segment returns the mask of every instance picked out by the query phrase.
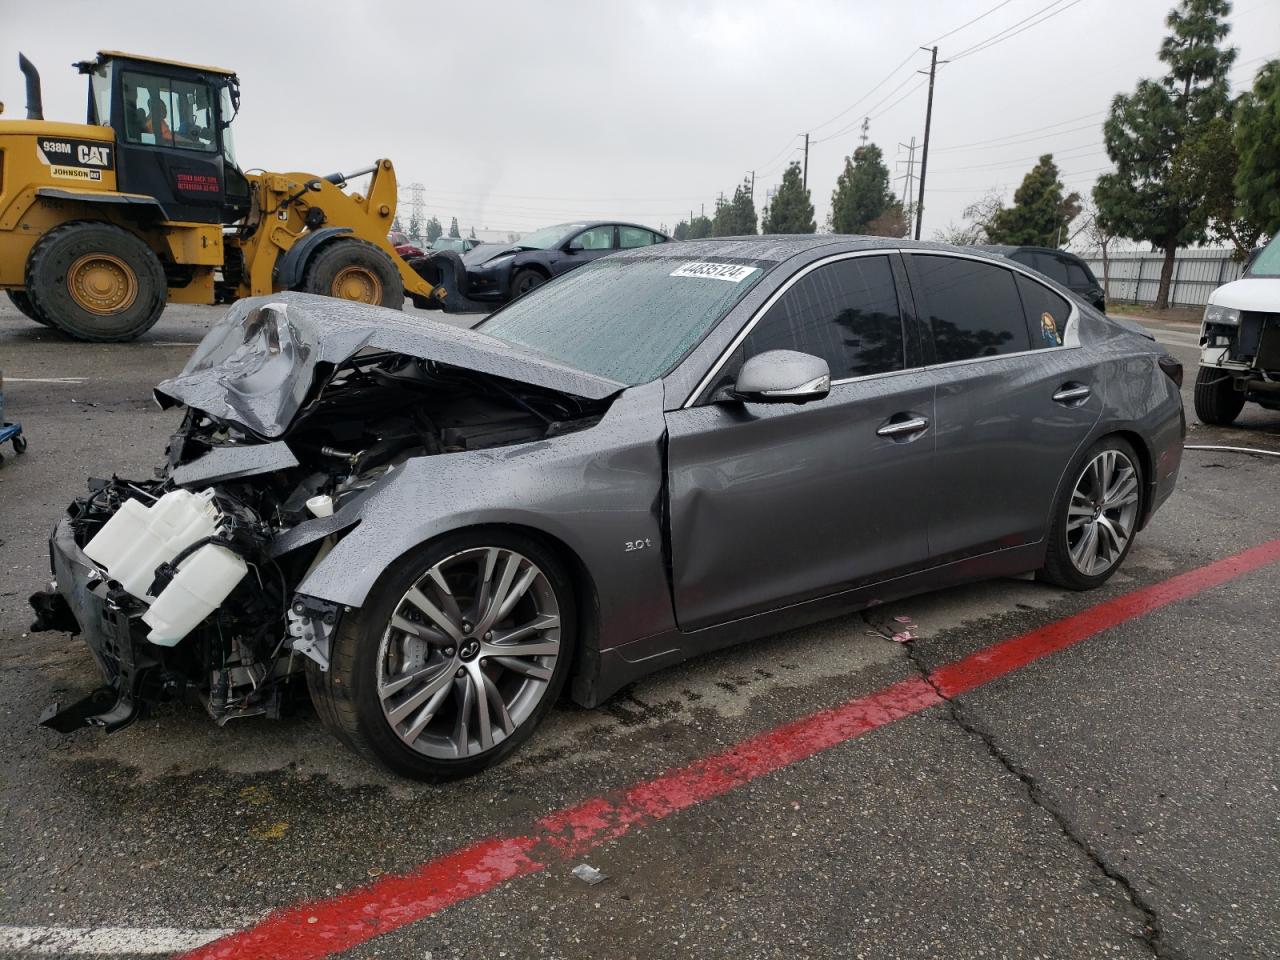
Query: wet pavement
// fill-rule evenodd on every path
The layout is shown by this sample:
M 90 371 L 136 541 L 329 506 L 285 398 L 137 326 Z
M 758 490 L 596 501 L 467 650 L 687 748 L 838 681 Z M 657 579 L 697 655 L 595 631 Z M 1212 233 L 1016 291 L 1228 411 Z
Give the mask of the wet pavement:
M 1264 958 L 1280 954 L 1280 722 L 1276 717 L 1280 564 L 1263 567 L 1124 623 L 982 686 L 784 768 L 340 954 L 362 958 L 631 957 L 1079 957 Z M 1125 566 L 1102 591 L 1074 595 L 1027 580 L 1002 580 L 918 597 L 734 649 L 652 676 L 591 712 L 563 704 L 525 748 L 499 768 L 452 786 L 420 786 L 382 774 L 341 748 L 307 712 L 278 723 L 245 719 L 219 729 L 198 708 L 170 708 L 109 738 L 88 730 L 65 738 L 34 726 L 41 709 L 54 698 L 71 699 L 95 685 L 94 665 L 76 638 L 28 634 L 27 596 L 47 580 L 46 530 L 89 475 L 150 471 L 178 417 L 151 403 L 151 384 L 177 369 L 218 310 L 174 307 L 141 342 L 122 345 L 74 345 L 0 305 L 0 359 L 9 414 L 24 421 L 31 449 L 0 467 L 0 939 L 0 956 L 153 956 L 248 923 L 281 906 L 339 895 L 493 835 L 518 835 L 545 813 L 630 785 L 831 705 L 868 695 L 991 645 L 1280 535 L 1280 458 L 1189 450 L 1177 491 L 1138 540 Z M 1280 449 L 1280 416 L 1250 406 L 1230 430 L 1193 426 L 1187 442 Z M 1187 367 L 1187 408 L 1195 369 L 1194 326 L 1149 324 Z M 608 878 L 589 886 L 570 873 L 584 859 Z M 900 615 L 915 623 L 918 640 L 896 643 Z M 113 938 L 66 931 L 128 928 Z

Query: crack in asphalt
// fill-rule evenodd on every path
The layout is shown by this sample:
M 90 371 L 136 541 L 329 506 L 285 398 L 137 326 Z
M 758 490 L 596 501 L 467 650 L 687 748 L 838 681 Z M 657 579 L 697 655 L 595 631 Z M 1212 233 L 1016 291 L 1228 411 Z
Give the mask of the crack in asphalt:
M 1020 782 L 1029 801 L 1052 819 L 1066 839 L 1082 853 L 1107 878 L 1119 886 L 1132 906 L 1143 918 L 1142 942 L 1158 960 L 1176 960 L 1179 956 L 1169 945 L 1159 914 L 1122 871 L 1109 863 L 1067 817 L 1043 793 L 1035 777 L 1009 755 L 996 741 L 994 735 L 967 716 L 959 703 L 944 693 L 914 646 L 914 638 L 903 642 L 895 641 L 892 634 L 871 619 L 868 610 L 861 613 L 864 623 L 875 633 L 903 647 L 908 660 L 921 678 L 930 685 L 946 705 L 949 717 L 964 732 L 978 739 L 991 757 Z

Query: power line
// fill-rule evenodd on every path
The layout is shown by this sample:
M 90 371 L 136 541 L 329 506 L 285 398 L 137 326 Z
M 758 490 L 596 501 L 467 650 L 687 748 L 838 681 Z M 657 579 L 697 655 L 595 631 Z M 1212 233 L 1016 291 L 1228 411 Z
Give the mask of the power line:
M 1003 136 L 946 147 L 936 148 L 936 152 L 948 152 L 980 148 L 998 148 L 1015 145 L 1028 141 L 1020 139 L 1026 134 L 1034 134 L 1088 117 L 1102 116 L 1109 111 L 1104 110 L 1056 123 L 1008 134 Z M 1091 123 L 1044 135 L 1048 136 L 1057 136 L 1062 134 L 1095 128 L 1097 124 Z M 1032 137 L 1032 141 L 1041 137 Z
M 1053 11 L 1063 0 L 1054 0 L 1054 2 L 1021 21 L 983 41 L 951 57 L 952 62 L 982 51 L 1021 33 L 1054 17 L 1083 1 L 1073 0 Z M 1028 23 L 1027 21 L 1051 10 L 1047 15 Z M 1023 24 L 1027 24 L 1019 29 L 1013 29 Z
M 993 163 L 961 166 L 957 167 L 941 168 L 936 172 L 954 172 L 972 170 L 998 169 L 1018 166 L 1027 162 L 1038 161 L 1042 154 Z M 1093 144 L 1082 145 L 1055 152 L 1049 151 L 1050 155 L 1057 159 L 1080 159 L 1085 157 L 1105 155 L 1107 151 L 1092 149 L 1103 145 L 1100 141 Z M 1093 150 L 1089 153 L 1075 153 L 1079 150 Z
M 1004 0 L 983 13 L 961 25 L 929 41 L 922 46 L 926 48 L 934 45 L 946 38 L 985 18 L 1008 4 L 1011 0 Z
M 878 112 L 871 115 L 870 119 L 876 119 L 890 112 L 899 104 L 908 98 L 923 87 L 928 81 L 923 79 L 891 104 Z M 939 64 L 940 68 L 944 64 Z

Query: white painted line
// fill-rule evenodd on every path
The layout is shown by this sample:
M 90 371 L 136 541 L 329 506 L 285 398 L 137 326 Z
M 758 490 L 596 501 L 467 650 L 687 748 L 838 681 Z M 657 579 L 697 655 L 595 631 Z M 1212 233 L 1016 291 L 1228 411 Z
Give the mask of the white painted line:
M 0 951 L 63 956 L 82 954 L 110 955 L 129 954 L 167 954 L 194 949 L 230 933 L 231 929 L 210 929 L 106 927 L 84 928 L 40 926 L 0 926 Z
M 194 347 L 201 341 L 153 341 L 150 345 L 162 347 Z
M 1170 343 L 1181 346 L 1196 347 L 1200 347 L 1200 340 L 1198 335 L 1194 336 L 1186 334 L 1165 332 L 1166 331 L 1156 331 L 1157 341 L 1164 343 Z
M 4 381 L 12 383 L 34 383 L 57 384 L 77 384 L 85 382 L 88 378 L 63 377 L 57 378 L 32 378 L 6 377 Z

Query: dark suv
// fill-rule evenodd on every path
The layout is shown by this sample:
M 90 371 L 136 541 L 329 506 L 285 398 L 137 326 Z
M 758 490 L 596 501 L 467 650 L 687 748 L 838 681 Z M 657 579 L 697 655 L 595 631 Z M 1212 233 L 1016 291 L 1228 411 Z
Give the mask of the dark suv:
M 1105 312 L 1105 295 L 1102 287 L 1086 263 L 1076 255 L 1057 249 L 1033 246 L 991 245 L 978 245 L 979 249 L 1005 256 L 1041 273 L 1075 293 L 1099 310 Z

